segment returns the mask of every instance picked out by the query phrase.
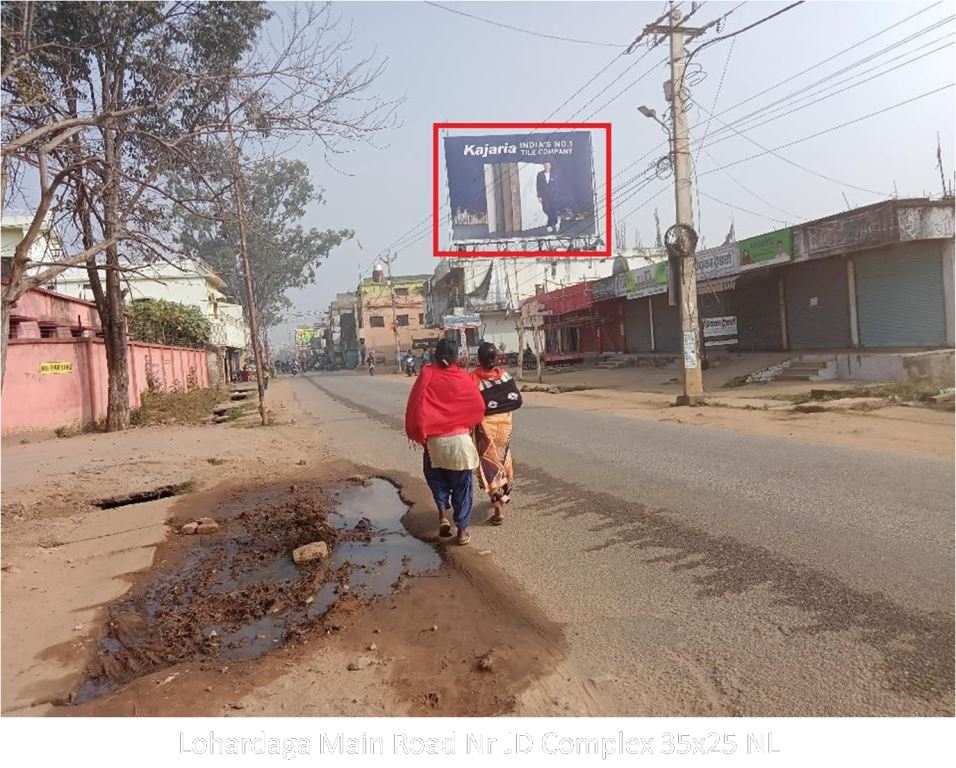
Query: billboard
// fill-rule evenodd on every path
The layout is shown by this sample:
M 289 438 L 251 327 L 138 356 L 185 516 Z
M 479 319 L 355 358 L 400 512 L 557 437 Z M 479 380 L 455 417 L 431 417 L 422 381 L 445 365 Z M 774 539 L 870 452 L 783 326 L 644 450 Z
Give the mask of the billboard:
M 295 345 L 298 347 L 312 347 L 314 339 L 322 339 L 323 329 L 310 327 L 298 327 L 295 331 Z
M 596 235 L 595 198 L 591 133 L 584 130 L 444 137 L 444 147 L 452 228 L 452 242 L 456 244 L 489 241 L 532 239 L 541 240 L 556 237 L 583 237 Z
M 740 258 L 740 269 L 745 270 L 787 262 L 791 259 L 792 251 L 792 233 L 790 229 L 783 229 L 753 238 L 737 242 Z
M 463 315 L 448 315 L 443 318 L 442 324 L 442 328 L 446 330 L 458 329 L 481 328 L 481 318 L 479 314 L 465 314 Z

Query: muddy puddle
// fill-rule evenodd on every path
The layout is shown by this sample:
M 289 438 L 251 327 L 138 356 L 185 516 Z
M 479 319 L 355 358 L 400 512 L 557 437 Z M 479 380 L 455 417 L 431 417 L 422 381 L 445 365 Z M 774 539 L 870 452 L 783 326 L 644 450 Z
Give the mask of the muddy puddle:
M 218 534 L 176 537 L 171 556 L 124 599 L 110 607 L 106 632 L 85 681 L 70 698 L 78 704 L 110 692 L 133 679 L 183 661 L 205 660 L 212 663 L 254 659 L 308 633 L 336 631 L 335 611 L 385 596 L 409 584 L 416 576 L 441 566 L 441 558 L 431 546 L 409 535 L 400 521 L 407 509 L 394 486 L 381 479 L 331 486 L 312 483 L 261 488 L 245 493 L 232 493 L 207 506 L 188 510 L 191 515 L 212 517 L 221 525 Z M 294 548 L 316 541 L 326 542 L 331 558 L 298 565 L 291 559 Z

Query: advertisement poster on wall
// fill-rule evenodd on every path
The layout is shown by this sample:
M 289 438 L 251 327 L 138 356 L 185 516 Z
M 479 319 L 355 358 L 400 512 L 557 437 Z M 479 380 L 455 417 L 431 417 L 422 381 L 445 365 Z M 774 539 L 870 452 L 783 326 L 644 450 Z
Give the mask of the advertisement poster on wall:
M 444 146 L 450 207 L 452 212 L 452 243 L 590 236 L 595 234 L 593 158 L 591 135 L 587 130 L 555 133 L 534 133 L 444 137 Z
M 761 267 L 765 267 L 790 261 L 792 256 L 792 231 L 788 229 L 783 229 L 753 238 L 737 242 L 740 258 L 740 267 L 741 271 Z
M 703 318 L 701 322 L 705 347 L 721 347 L 736 346 L 738 342 L 737 316 L 720 316 L 716 317 Z

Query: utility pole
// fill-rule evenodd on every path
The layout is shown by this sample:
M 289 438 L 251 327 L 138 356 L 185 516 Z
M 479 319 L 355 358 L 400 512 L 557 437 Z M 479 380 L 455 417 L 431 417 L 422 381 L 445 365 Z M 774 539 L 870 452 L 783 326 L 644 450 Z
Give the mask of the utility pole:
M 686 56 L 684 40 L 702 34 L 703 29 L 680 26 L 684 16 L 678 9 L 671 9 L 669 25 L 651 25 L 645 28 L 645 33 L 669 35 L 671 68 L 670 94 L 672 122 L 672 140 L 677 232 L 679 238 L 689 230 L 693 231 L 693 209 L 691 189 L 691 163 L 687 106 L 689 96 L 685 79 Z M 682 333 L 682 376 L 683 391 L 677 402 L 681 405 L 687 405 L 704 395 L 701 359 L 701 337 L 698 313 L 695 247 L 697 237 L 692 237 L 688 247 L 682 248 L 680 258 L 680 291 L 679 298 Z
M 244 207 L 238 151 L 235 145 L 229 101 L 228 88 L 225 97 L 226 114 L 230 116 L 227 121 L 228 141 L 239 238 L 240 253 L 242 262 L 249 315 L 254 359 L 256 367 L 259 411 L 262 425 L 267 426 L 267 418 L 265 404 L 265 392 L 264 375 L 260 342 L 258 315 L 254 296 L 253 281 L 246 237 Z
M 397 260 L 397 254 L 393 255 L 389 253 L 383 259 L 387 268 L 387 279 L 390 295 L 393 319 L 392 327 L 394 335 L 395 347 L 395 357 L 397 368 L 401 369 L 401 355 L 400 340 L 397 323 L 397 315 L 396 298 L 392 276 L 391 266 L 393 261 Z

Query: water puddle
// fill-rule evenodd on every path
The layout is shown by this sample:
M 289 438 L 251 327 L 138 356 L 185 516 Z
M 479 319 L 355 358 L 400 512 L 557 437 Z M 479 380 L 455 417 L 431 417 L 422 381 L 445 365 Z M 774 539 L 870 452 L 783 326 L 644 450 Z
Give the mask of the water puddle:
M 400 521 L 407 509 L 396 488 L 385 480 L 375 479 L 364 483 L 324 487 L 317 484 L 263 488 L 227 497 L 200 511 L 221 523 L 218 535 L 182 537 L 183 554 L 139 589 L 110 608 L 106 639 L 101 642 L 87 681 L 76 690 L 71 700 L 76 704 L 101 696 L 138 677 L 189 659 L 247 660 L 256 658 L 322 625 L 329 612 L 344 600 L 363 602 L 386 596 L 410 583 L 416 576 L 441 567 L 441 559 L 435 549 L 409 535 Z M 315 541 L 325 541 L 332 555 L 329 561 L 295 565 L 290 554 L 296 547 Z

